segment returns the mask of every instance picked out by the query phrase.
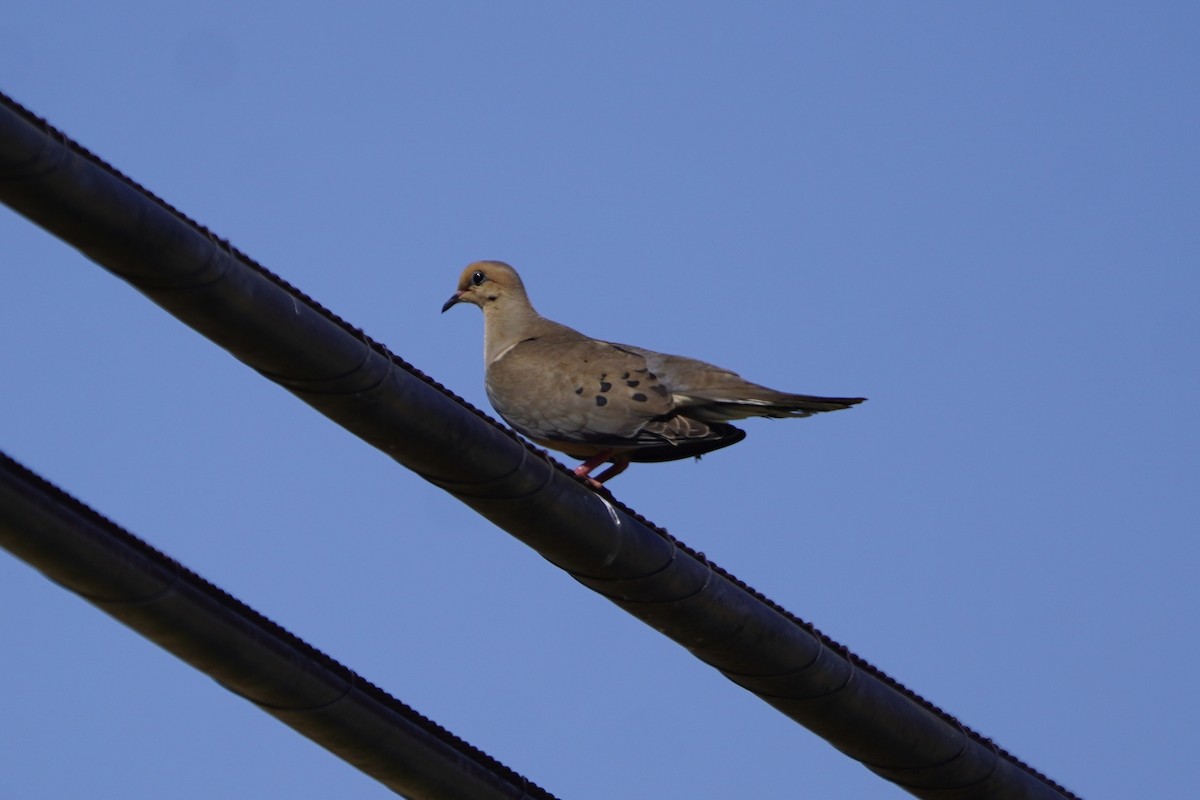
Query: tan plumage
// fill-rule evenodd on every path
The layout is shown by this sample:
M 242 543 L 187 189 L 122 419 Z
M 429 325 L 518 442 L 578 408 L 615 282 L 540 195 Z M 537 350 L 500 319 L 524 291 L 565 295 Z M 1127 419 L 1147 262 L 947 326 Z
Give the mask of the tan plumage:
M 484 313 L 485 389 L 495 409 L 510 425 L 536 443 L 586 461 L 575 472 L 599 483 L 619 473 L 631 462 L 665 461 L 699 455 L 736 443 L 746 434 L 727 422 L 748 417 L 803 417 L 860 403 L 864 398 L 832 398 L 784 393 L 746 381 L 735 373 L 697 360 L 594 339 L 539 315 L 532 307 L 520 277 L 511 266 L 494 260 L 467 265 L 443 312 L 461 301 L 479 306 Z M 615 465 L 595 479 L 588 477 L 591 470 L 609 460 Z

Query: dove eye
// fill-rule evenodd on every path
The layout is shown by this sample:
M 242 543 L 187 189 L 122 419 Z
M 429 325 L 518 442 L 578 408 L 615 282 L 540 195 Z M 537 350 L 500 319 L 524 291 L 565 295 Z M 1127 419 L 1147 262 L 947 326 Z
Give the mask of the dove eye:
M 486 279 L 485 274 L 481 271 L 475 271 L 471 276 L 471 281 L 472 285 L 477 286 L 481 285 Z

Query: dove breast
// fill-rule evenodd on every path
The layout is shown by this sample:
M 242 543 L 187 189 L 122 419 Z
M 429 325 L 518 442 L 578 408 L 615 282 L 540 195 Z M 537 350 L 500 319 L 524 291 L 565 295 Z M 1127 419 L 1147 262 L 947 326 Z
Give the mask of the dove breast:
M 490 402 L 510 425 L 540 444 L 576 455 L 591 454 L 612 448 L 634 448 L 662 442 L 662 438 L 642 431 L 648 423 L 671 413 L 674 407 L 669 391 L 651 372 L 642 355 L 603 341 L 551 333 L 518 342 L 487 366 L 486 389 Z

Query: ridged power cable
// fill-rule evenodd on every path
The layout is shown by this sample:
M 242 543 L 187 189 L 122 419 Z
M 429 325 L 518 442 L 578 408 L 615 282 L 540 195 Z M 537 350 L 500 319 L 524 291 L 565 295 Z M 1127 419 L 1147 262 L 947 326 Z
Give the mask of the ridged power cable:
M 0 98 L 0 200 L 134 286 L 157 304 L 356 435 L 461 500 L 583 583 L 692 651 L 697 656 L 881 776 L 919 797 L 941 800 L 964 798 L 1071 798 L 1075 796 L 681 544 L 625 506 L 597 494 L 566 470 L 268 271 L 114 170 L 8 99 Z
M 416 800 L 443 800 L 468 797 L 483 800 L 554 800 L 553 795 L 452 734 L 361 677 L 12 460 L 0 452 L 0 545 L 92 604 L 401 795 Z

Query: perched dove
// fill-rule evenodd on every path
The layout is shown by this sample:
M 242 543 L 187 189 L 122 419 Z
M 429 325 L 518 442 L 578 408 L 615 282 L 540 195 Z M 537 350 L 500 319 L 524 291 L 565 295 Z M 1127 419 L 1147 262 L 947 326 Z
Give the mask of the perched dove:
M 516 430 L 538 444 L 585 461 L 574 472 L 596 485 L 622 472 L 630 462 L 658 462 L 697 456 L 741 441 L 746 433 L 727 422 L 748 417 L 805 417 L 820 412 L 838 410 L 862 402 L 864 398 L 832 398 L 784 393 L 745 381 L 735 373 L 701 361 L 594 339 L 539 315 L 531 305 L 520 277 L 510 265 L 495 261 L 479 261 L 466 267 L 452 296 L 441 311 L 463 302 L 479 305 L 484 315 L 485 390 L 496 411 Z M 609 460 L 613 466 L 593 479 L 589 472 Z

